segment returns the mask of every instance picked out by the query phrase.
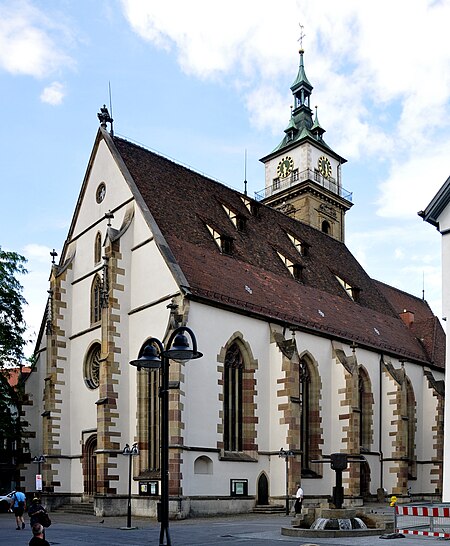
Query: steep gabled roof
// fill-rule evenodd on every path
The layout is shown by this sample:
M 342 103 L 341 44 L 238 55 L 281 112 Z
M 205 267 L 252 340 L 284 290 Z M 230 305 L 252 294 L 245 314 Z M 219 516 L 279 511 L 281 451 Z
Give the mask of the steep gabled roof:
M 366 273 L 344 244 L 311 227 L 259 203 L 254 203 L 258 213 L 253 215 L 245 205 L 248 197 L 200 174 L 121 138 L 108 136 L 109 145 L 114 147 L 130 175 L 142 201 L 148 209 L 170 251 L 162 253 L 179 267 L 185 280 L 181 288 L 192 298 L 269 320 L 278 321 L 318 334 L 350 341 L 385 352 L 425 363 L 430 361 L 427 352 L 411 330 L 404 325 L 394 308 L 376 284 Z M 208 227 L 209 226 L 232 242 L 228 254 L 221 252 Z M 301 272 L 301 281 L 296 280 L 281 259 L 280 254 L 296 265 Z M 223 205 L 245 220 L 243 230 L 238 230 L 231 220 Z M 305 256 L 299 253 L 288 234 L 305 244 L 308 250 Z M 349 296 L 338 277 L 354 289 L 356 302 Z
M 445 333 L 439 320 L 433 313 L 426 300 L 417 297 L 379 281 L 374 281 L 380 290 L 392 305 L 398 315 L 405 313 L 413 313 L 412 323 L 409 327 L 411 331 L 422 344 L 427 354 L 430 361 L 439 367 L 444 367 L 445 359 Z

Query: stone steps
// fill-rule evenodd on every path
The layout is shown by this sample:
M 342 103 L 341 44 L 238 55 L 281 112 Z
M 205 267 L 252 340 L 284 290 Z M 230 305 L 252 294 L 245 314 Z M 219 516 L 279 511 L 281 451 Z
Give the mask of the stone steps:
M 73 514 L 90 515 L 94 515 L 94 507 L 92 502 L 87 503 L 70 503 L 64 504 L 58 507 L 55 511 Z
M 254 513 L 265 514 L 271 514 L 284 513 L 285 511 L 285 506 L 281 505 L 257 505 L 253 508 L 252 512 Z

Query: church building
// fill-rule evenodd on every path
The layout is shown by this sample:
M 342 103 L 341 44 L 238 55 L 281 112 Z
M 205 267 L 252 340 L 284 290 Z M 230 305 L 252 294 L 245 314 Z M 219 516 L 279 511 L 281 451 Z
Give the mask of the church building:
M 444 331 L 425 300 L 370 278 L 345 244 L 345 215 L 352 205 L 352 194 L 343 187 L 342 165 L 347 161 L 327 144 L 316 112 L 309 107 L 313 88 L 307 78 L 301 49 L 298 73 L 292 85 L 293 103 L 290 119 L 278 147 L 261 159 L 265 168 L 265 187 L 252 198 L 112 133 L 112 121 L 105 107 L 99 115 L 100 124 L 59 262 L 52 263 L 48 300 L 36 348 L 36 361 L 25 385 L 23 417 L 28 426 L 25 441 L 31 457 L 43 455 L 42 476 L 46 504 L 55 507 L 64 503 L 92 502 L 97 515 L 126 514 L 129 458 L 122 455 L 124 445 L 136 443 L 140 453 L 132 458 L 133 514 L 155 516 L 161 481 L 159 370 L 131 367 L 151 338 L 165 342 L 179 325 L 194 331 L 201 358 L 186 362 L 170 361 L 168 465 L 171 516 L 181 518 L 200 514 L 246 512 L 258 505 L 279 504 L 302 483 L 306 504 L 329 498 L 335 479 L 329 456 L 338 452 L 352 456 L 343 478 L 345 504 L 359 504 L 383 491 L 401 498 L 439 499 L 442 489 L 445 341 Z M 36 466 L 30 463 L 21 469 L 22 486 L 33 491 Z

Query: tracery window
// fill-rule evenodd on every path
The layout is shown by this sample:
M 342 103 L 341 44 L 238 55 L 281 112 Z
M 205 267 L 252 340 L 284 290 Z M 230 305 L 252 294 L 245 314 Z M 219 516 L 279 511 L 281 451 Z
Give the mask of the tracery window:
M 100 343 L 96 343 L 92 345 L 87 354 L 84 363 L 84 380 L 87 387 L 92 390 L 99 388 L 100 372 L 100 364 L 101 348 Z
M 225 451 L 242 451 L 243 407 L 243 377 L 244 363 L 242 354 L 237 343 L 233 343 L 226 352 L 224 371 L 224 447 Z

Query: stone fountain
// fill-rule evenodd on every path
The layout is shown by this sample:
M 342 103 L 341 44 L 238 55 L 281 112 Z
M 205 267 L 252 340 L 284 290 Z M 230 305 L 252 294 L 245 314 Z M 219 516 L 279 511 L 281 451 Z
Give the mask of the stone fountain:
M 367 526 L 361 518 L 357 516 L 357 509 L 343 508 L 344 492 L 342 484 L 342 474 L 347 468 L 349 462 L 362 462 L 365 458 L 342 453 L 335 453 L 330 455 L 330 458 L 324 461 L 316 461 L 331 463 L 331 468 L 336 472 L 336 483 L 332 491 L 333 508 L 323 507 L 317 510 L 318 514 L 315 520 L 309 528 L 302 527 L 304 516 L 300 515 L 295 518 L 292 523 L 292 527 L 287 528 L 283 527 L 280 534 L 288 536 L 320 537 L 368 536 L 381 534 L 384 530 L 384 526 L 377 526 L 369 528 Z

